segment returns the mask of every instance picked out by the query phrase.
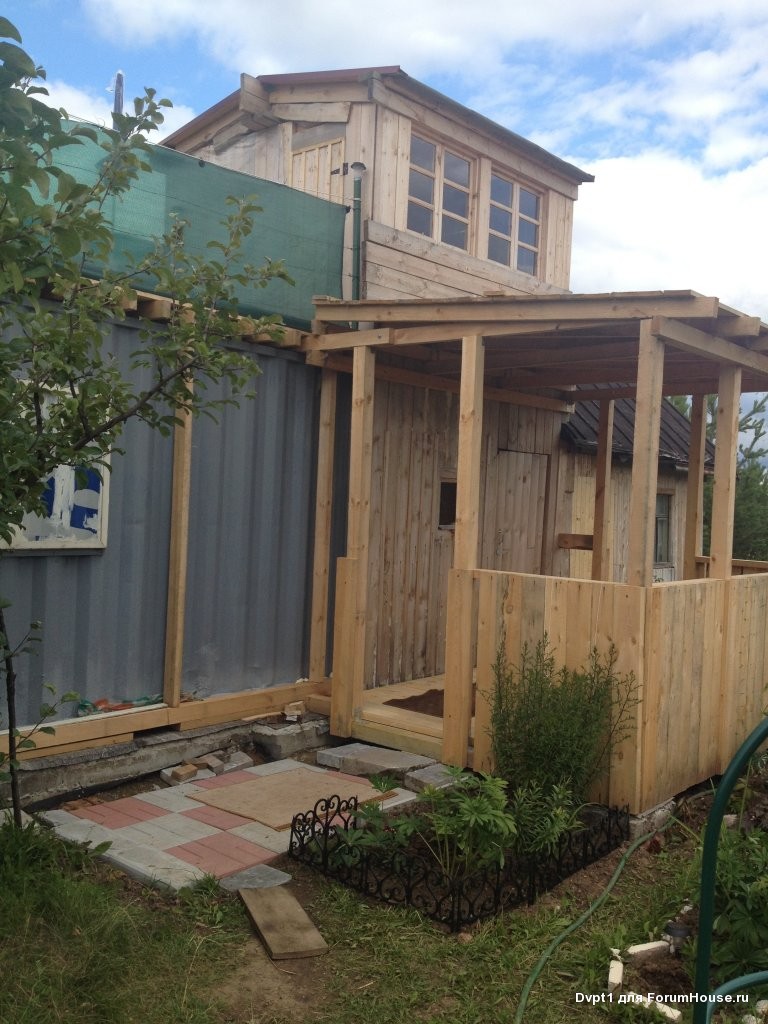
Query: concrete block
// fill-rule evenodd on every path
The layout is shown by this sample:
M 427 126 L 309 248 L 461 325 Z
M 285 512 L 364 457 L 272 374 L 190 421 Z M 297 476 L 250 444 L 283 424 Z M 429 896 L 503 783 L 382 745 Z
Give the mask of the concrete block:
M 440 789 L 453 785 L 455 780 L 450 775 L 445 765 L 435 763 L 426 767 L 407 772 L 404 779 L 406 787 L 416 792 L 420 792 L 429 787 Z
M 253 759 L 246 753 L 242 751 L 235 751 L 225 760 L 223 769 L 225 773 L 228 772 L 245 769 L 254 765 Z
M 608 992 L 613 993 L 621 990 L 623 981 L 624 965 L 622 961 L 617 959 L 612 959 L 609 966 L 608 981 Z
M 355 743 L 319 751 L 316 756 L 319 764 L 335 768 L 349 774 L 370 776 L 376 774 L 390 774 L 401 780 L 409 772 L 436 764 L 434 760 L 420 755 L 359 743 Z
M 193 764 L 184 763 L 171 769 L 170 774 L 172 779 L 177 782 L 185 782 L 190 781 L 196 777 L 198 772 L 198 767 Z
M 672 799 L 647 810 L 638 815 L 630 817 L 630 837 L 634 839 L 646 833 L 655 831 L 662 827 L 676 811 L 676 801 Z
M 397 788 L 394 796 L 389 798 L 382 803 L 383 810 L 390 810 L 403 805 L 413 802 L 417 800 L 416 794 L 409 790 Z
M 629 946 L 626 952 L 628 957 L 634 959 L 641 961 L 647 960 L 670 954 L 670 947 L 668 942 L 664 940 L 655 941 Z
M 220 880 L 220 886 L 229 891 L 235 891 L 248 888 L 267 888 L 287 883 L 292 880 L 292 875 L 277 869 L 273 868 L 266 864 L 260 864 L 253 867 L 226 877 Z
M 292 724 L 263 725 L 255 724 L 251 726 L 251 733 L 254 743 L 264 751 L 271 760 L 278 760 L 296 753 L 322 746 L 326 743 L 329 730 L 329 722 L 323 718 L 316 718 Z

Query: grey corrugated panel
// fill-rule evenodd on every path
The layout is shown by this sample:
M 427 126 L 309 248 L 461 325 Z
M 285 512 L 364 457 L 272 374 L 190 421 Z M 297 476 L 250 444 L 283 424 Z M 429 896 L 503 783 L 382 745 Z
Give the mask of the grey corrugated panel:
M 318 371 L 278 352 L 265 351 L 257 356 L 261 369 L 255 401 L 224 409 L 217 426 L 204 419 L 195 422 L 192 462 L 192 489 L 183 689 L 199 696 L 277 685 L 295 680 L 306 672 L 311 566 L 311 535 L 314 494 Z
M 7 613 L 12 643 L 33 619 L 43 622 L 43 639 L 32 656 L 19 658 L 19 720 L 27 724 L 36 721 L 41 701 L 51 700 L 42 683 L 51 683 L 60 694 L 73 689 L 91 701 L 104 697 L 111 700 L 131 699 L 162 690 L 172 451 L 171 441 L 139 423 L 130 423 L 123 436 L 124 456 L 114 456 L 110 485 L 108 544 L 104 551 L 75 554 L 41 553 L 3 556 L 0 560 L 0 593 L 14 603 Z M 127 351 L 137 341 L 134 326 L 127 324 L 113 328 L 114 348 L 125 367 Z

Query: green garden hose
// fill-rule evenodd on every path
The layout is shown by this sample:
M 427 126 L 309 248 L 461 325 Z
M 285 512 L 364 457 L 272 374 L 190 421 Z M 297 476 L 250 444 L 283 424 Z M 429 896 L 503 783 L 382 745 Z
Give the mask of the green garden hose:
M 662 827 L 639 837 L 633 841 L 623 855 L 612 876 L 602 893 L 577 920 L 572 923 L 553 940 L 545 950 L 528 977 L 523 987 L 520 1000 L 514 1019 L 514 1024 L 521 1024 L 532 988 L 551 955 L 566 938 L 584 924 L 595 911 L 604 903 L 624 869 L 631 855 L 645 842 L 657 834 L 664 831 L 672 825 L 676 819 L 672 816 Z

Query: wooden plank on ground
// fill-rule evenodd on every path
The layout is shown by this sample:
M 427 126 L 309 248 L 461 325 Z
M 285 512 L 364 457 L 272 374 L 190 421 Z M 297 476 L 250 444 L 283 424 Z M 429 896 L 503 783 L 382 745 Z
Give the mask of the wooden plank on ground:
M 327 943 L 294 896 L 282 886 L 268 888 L 252 889 L 239 889 L 238 893 L 259 936 L 273 960 L 306 958 L 323 954 L 328 951 Z

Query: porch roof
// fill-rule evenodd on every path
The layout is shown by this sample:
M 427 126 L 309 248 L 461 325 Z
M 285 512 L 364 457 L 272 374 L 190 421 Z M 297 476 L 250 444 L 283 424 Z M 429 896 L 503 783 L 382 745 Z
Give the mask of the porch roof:
M 426 386 L 457 388 L 461 372 L 461 337 L 481 334 L 485 345 L 484 387 L 508 393 L 550 396 L 555 401 L 636 397 L 640 322 L 653 320 L 652 330 L 665 344 L 663 394 L 703 394 L 717 392 L 720 369 L 725 365 L 742 368 L 742 392 L 768 390 L 768 325 L 720 302 L 718 298 L 687 290 L 595 294 L 501 295 L 471 298 L 388 301 L 370 300 L 348 301 L 316 296 L 316 322 L 321 332 L 306 336 L 302 346 L 310 358 L 331 369 L 350 370 L 349 350 L 361 345 L 377 348 L 377 367 L 388 367 L 391 378 Z

